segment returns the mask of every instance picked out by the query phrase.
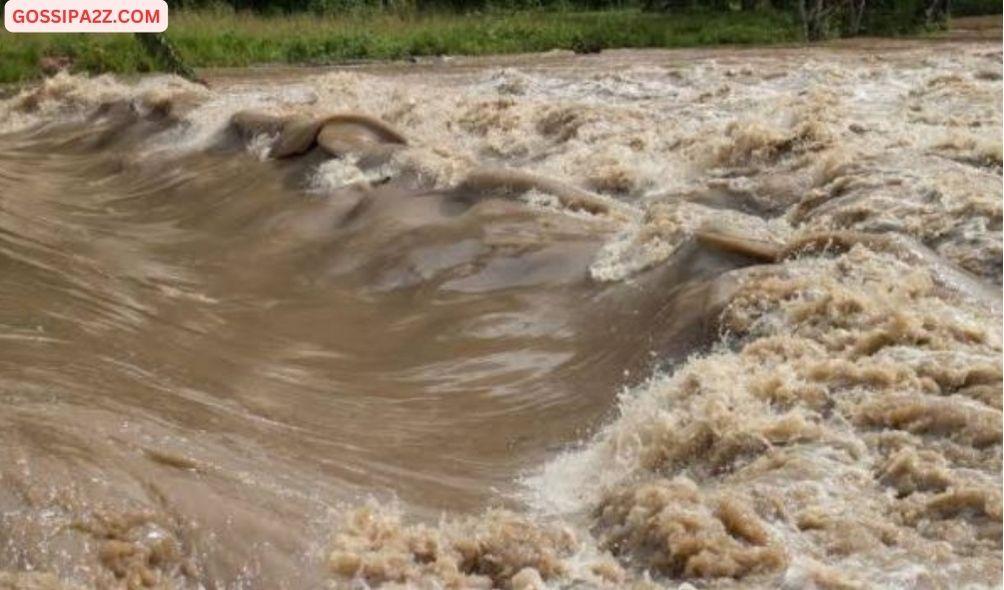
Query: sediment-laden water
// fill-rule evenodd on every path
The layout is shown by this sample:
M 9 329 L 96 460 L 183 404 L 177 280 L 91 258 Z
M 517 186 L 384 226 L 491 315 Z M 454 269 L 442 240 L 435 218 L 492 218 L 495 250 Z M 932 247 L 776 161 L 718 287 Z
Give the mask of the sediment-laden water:
M 1001 332 L 1001 46 L 974 42 L 753 51 L 611 52 L 582 58 L 564 54 L 330 71 L 272 71 L 218 75 L 211 91 L 163 76 L 132 81 L 59 75 L 0 102 L 0 586 L 18 588 L 412 588 L 676 588 L 946 588 L 999 586 L 1001 579 Z

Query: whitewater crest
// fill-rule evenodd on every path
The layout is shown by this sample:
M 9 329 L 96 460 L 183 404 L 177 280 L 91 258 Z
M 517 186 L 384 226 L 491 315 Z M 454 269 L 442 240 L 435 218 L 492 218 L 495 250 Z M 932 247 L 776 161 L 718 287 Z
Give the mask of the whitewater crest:
M 902 588 L 995 587 L 1002 576 L 1001 90 L 1000 49 L 974 44 L 892 47 L 879 59 L 862 50 L 710 52 L 683 64 L 670 53 L 611 52 L 588 60 L 564 54 L 412 70 L 391 67 L 221 81 L 212 91 L 164 76 L 133 83 L 60 74 L 0 102 L 1 260 L 10 278 L 0 295 L 27 312 L 0 315 L 2 372 L 4 467 L 0 468 L 0 586 L 19 588 L 123 587 L 554 588 Z

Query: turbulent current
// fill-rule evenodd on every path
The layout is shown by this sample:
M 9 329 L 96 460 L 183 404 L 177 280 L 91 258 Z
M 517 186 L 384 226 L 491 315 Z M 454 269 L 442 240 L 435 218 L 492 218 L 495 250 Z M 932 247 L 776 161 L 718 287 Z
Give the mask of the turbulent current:
M 564 54 L 321 70 L 219 71 L 208 90 L 167 76 L 127 80 L 61 74 L 0 99 L 0 588 L 785 588 L 998 588 L 1002 577 L 1001 413 L 1002 116 L 1000 43 L 881 42 L 813 49 L 614 52 L 582 57 Z

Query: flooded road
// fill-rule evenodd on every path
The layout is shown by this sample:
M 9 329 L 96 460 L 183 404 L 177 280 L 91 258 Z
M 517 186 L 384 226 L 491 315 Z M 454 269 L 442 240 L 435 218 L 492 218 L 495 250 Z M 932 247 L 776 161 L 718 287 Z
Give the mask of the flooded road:
M 220 72 L 209 90 L 162 76 L 133 81 L 59 75 L 0 104 L 0 586 L 72 588 L 581 587 L 665 586 L 830 588 L 995 586 L 1001 577 L 1001 55 L 999 41 L 801 49 L 609 52 L 598 56 L 546 55 L 318 70 Z

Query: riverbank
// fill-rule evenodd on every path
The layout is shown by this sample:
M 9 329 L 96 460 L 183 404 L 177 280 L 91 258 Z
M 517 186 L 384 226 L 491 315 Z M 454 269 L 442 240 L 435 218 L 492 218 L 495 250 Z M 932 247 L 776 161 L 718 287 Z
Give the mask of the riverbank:
M 233 12 L 181 11 L 172 13 L 167 35 L 184 59 L 194 67 L 241 67 L 256 64 L 327 64 L 358 60 L 394 60 L 425 56 L 507 54 L 562 49 L 588 53 L 608 48 L 663 48 L 730 44 L 771 44 L 797 41 L 800 29 L 790 14 L 770 11 L 747 13 L 654 14 L 631 10 L 594 12 L 537 11 L 461 14 L 330 16 L 303 14 L 272 16 Z M 52 70 L 67 66 L 74 72 L 134 74 L 157 69 L 130 35 L 16 35 L 0 31 L 0 83 L 15 83 L 35 79 Z
M 472 56 L 566 50 L 587 53 L 613 48 L 668 48 L 725 45 L 767 45 L 797 42 L 801 37 L 800 27 L 791 14 L 775 11 L 672 14 L 653 14 L 630 9 L 599 11 L 531 11 L 472 13 L 315 15 L 307 13 L 268 16 L 247 12 L 217 11 L 179 11 L 172 13 L 168 35 L 185 61 L 196 68 L 223 68 L 267 64 L 322 65 L 367 60 L 396 60 L 445 55 Z M 134 74 L 158 70 L 131 35 L 99 34 L 12 34 L 0 30 L 0 84 L 27 82 L 66 67 L 72 72 Z M 905 34 L 892 28 L 882 33 Z

